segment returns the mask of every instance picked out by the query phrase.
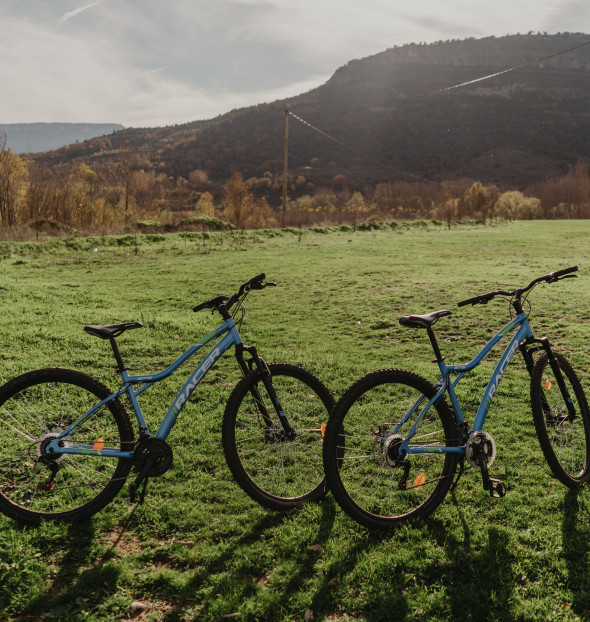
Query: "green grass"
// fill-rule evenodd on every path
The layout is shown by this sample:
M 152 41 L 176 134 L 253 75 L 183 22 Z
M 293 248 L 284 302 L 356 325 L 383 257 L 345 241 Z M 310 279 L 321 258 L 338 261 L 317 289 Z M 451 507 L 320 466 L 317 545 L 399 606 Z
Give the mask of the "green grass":
M 0 618 L 10 620 L 120 620 L 131 616 L 130 603 L 141 600 L 147 607 L 135 620 L 302 620 L 308 608 L 318 620 L 579 620 L 590 618 L 590 498 L 587 488 L 572 493 L 551 477 L 535 436 L 530 409 L 526 372 L 516 357 L 498 390 L 486 427 L 496 440 L 498 455 L 491 471 L 510 488 L 507 497 L 493 501 L 482 489 L 479 474 L 470 469 L 430 519 L 386 533 L 369 532 L 343 514 L 332 499 L 285 514 L 270 513 L 251 501 L 233 482 L 224 461 L 220 438 L 222 410 L 238 375 L 234 361 L 228 356 L 209 374 L 168 439 L 174 450 L 175 469 L 150 483 L 144 505 L 131 506 L 125 493 L 86 524 L 24 528 L 0 516 Z M 208 312 L 193 314 L 192 306 L 214 295 L 231 293 L 239 283 L 262 271 L 279 286 L 250 294 L 242 334 L 267 360 L 297 363 L 315 372 L 337 395 L 361 375 L 378 368 L 407 367 L 433 380 L 436 371 L 425 333 L 400 327 L 398 316 L 449 307 L 454 314 L 436 324 L 441 347 L 451 362 L 465 362 L 507 318 L 508 306 L 501 302 L 457 309 L 456 301 L 496 288 L 522 286 L 537 275 L 578 263 L 579 278 L 537 288 L 532 294 L 531 324 L 538 334 L 547 334 L 574 365 L 588 391 L 590 308 L 589 221 L 565 222 L 523 222 L 493 227 L 460 226 L 449 231 L 435 223 L 367 231 L 345 231 L 182 234 L 77 239 L 52 243 L 0 243 L 0 358 L 0 382 L 35 367 L 64 366 L 91 373 L 113 388 L 117 381 L 108 343 L 84 334 L 82 325 L 139 320 L 147 327 L 119 338 L 122 355 L 134 372 L 160 370 L 217 322 Z M 182 383 L 179 375 L 145 395 L 147 421 L 155 422 Z M 473 377 L 465 380 L 459 394 L 471 419 L 492 366 L 485 362 Z

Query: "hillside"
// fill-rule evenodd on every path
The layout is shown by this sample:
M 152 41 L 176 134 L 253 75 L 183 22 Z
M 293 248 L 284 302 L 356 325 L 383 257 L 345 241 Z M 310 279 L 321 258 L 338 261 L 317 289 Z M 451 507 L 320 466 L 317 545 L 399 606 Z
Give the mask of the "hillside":
M 77 142 L 108 134 L 123 129 L 123 125 L 117 124 L 91 123 L 24 123 L 22 124 L 0 124 L 0 130 L 6 135 L 7 147 L 18 153 L 24 153 L 41 152 L 56 149 Z
M 204 169 L 212 179 L 223 181 L 237 168 L 247 177 L 281 171 L 285 107 L 347 146 L 346 147 L 290 117 L 289 168 L 317 184 L 328 183 L 335 174 L 344 174 L 351 187 L 396 179 L 413 179 L 402 172 L 436 181 L 468 177 L 491 183 L 523 187 L 552 175 L 562 174 L 580 159 L 590 159 L 590 81 L 590 45 L 482 81 L 443 92 L 434 92 L 546 57 L 589 41 L 590 34 L 536 34 L 404 45 L 361 60 L 353 60 L 337 70 L 328 82 L 316 89 L 290 99 L 237 110 L 210 120 L 162 128 L 122 130 L 111 135 L 108 140 L 93 140 L 41 156 L 43 160 L 52 163 L 75 160 L 97 161 L 111 156 L 123 141 L 133 141 L 135 147 L 172 176 L 186 176 L 195 169 Z

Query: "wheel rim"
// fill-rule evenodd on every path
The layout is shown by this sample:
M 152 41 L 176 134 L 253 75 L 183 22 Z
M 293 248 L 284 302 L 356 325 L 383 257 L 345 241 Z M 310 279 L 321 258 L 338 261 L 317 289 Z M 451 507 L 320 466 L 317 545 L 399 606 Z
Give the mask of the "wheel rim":
M 241 466 L 252 483 L 267 495 L 282 499 L 298 499 L 312 493 L 323 481 L 322 453 L 323 435 L 328 414 L 322 399 L 311 386 L 295 376 L 273 374 L 272 383 L 295 434 L 293 438 L 288 437 L 277 418 L 261 381 L 256 384 L 266 409 L 272 416 L 272 424 L 265 422 L 261 408 L 250 392 L 245 395 L 236 415 L 235 429 L 235 446 Z
M 93 456 L 63 454 L 54 459 L 47 458 L 43 448 L 100 399 L 86 388 L 66 382 L 42 382 L 18 390 L 0 405 L 0 493 L 13 504 L 29 512 L 50 515 L 63 515 L 76 510 L 92 502 L 104 492 L 110 482 L 123 474 L 122 461 L 115 458 L 97 458 Z M 92 417 L 82 424 L 63 440 L 66 446 L 76 443 L 98 447 L 105 446 L 121 448 L 120 432 L 115 418 L 108 407 L 104 407 Z
M 403 383 L 385 383 L 372 387 L 357 397 L 348 410 L 343 423 L 343 430 L 338 439 L 338 453 L 340 457 L 339 480 L 348 497 L 361 511 L 376 516 L 387 518 L 405 517 L 409 514 L 426 512 L 429 502 L 438 491 L 448 486 L 449 471 L 446 465 L 450 458 L 448 454 L 435 453 L 413 454 L 406 457 L 400 456 L 399 450 L 416 420 L 415 415 L 402 424 L 402 416 L 419 401 L 422 408 L 429 402 L 418 389 Z M 444 446 L 448 443 L 441 419 L 436 409 L 432 406 L 423 418 L 418 432 L 412 439 L 412 445 L 429 446 Z
M 552 450 L 560 466 L 569 477 L 576 479 L 584 475 L 588 467 L 588 443 L 587 432 L 584 419 L 581 413 L 581 407 L 575 389 L 566 374 L 562 374 L 577 414 L 572 421 L 567 407 L 550 366 L 546 365 L 543 375 L 542 386 L 544 422 L 548 439 Z

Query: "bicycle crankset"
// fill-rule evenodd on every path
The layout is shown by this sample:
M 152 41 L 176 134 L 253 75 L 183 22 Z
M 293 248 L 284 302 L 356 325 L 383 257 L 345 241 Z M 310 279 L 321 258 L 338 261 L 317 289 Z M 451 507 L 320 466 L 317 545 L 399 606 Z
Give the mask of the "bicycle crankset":
M 139 440 L 135 448 L 133 459 L 134 465 L 138 471 L 146 477 L 157 477 L 167 472 L 173 465 L 173 453 L 171 447 L 163 439 L 149 437 Z M 143 472 L 149 462 L 149 467 L 146 473 Z
M 499 498 L 504 497 L 507 491 L 506 485 L 501 480 L 490 477 L 488 469 L 495 459 L 496 453 L 496 447 L 493 438 L 486 432 L 480 431 L 472 434 L 467 441 L 465 451 L 465 457 L 471 465 L 481 471 L 483 485 L 484 489 L 488 491 L 492 497 Z
M 496 445 L 491 435 L 486 432 L 480 431 L 472 434 L 466 442 L 465 453 L 466 458 L 470 465 L 476 468 L 481 468 L 481 461 L 480 456 L 485 456 L 485 466 L 489 469 L 496 457 Z

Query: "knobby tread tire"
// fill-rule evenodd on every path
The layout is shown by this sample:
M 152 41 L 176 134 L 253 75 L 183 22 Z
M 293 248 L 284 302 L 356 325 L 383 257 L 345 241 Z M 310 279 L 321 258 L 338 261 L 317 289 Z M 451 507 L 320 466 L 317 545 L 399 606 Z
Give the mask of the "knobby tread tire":
M 576 419 L 571 423 L 567 416 L 559 422 L 554 416 L 567 415 L 568 411 L 552 371 L 547 355 L 544 351 L 537 360 L 532 371 L 530 388 L 533 419 L 538 439 L 544 455 L 555 477 L 567 487 L 576 488 L 590 480 L 590 411 L 581 383 L 572 367 L 564 356 L 554 353 L 558 364 L 570 391 L 577 413 Z M 547 378 L 553 378 L 552 383 Z
M 350 447 L 350 424 L 347 425 L 347 416 L 354 407 L 363 408 L 362 403 L 372 389 L 379 389 L 388 385 L 402 387 L 408 387 L 417 395 L 425 395 L 424 405 L 438 392 L 431 383 L 417 374 L 402 369 L 386 369 L 372 372 L 358 380 L 348 388 L 337 402 L 327 427 L 324 443 L 324 468 L 328 486 L 341 508 L 352 518 L 364 526 L 371 528 L 388 528 L 410 520 L 425 517 L 434 511 L 443 500 L 453 482 L 458 459 L 458 454 L 439 454 L 442 468 L 440 477 L 436 479 L 430 495 L 411 509 L 398 514 L 384 515 L 364 507 L 350 494 L 342 480 L 342 474 L 347 467 L 347 452 L 350 452 L 351 459 L 355 460 L 359 455 L 357 447 Z M 445 445 L 458 445 L 459 439 L 457 422 L 443 397 L 430 409 L 436 412 L 443 430 Z M 419 462 L 415 454 L 410 457 L 410 461 Z M 374 462 L 382 458 L 376 451 Z M 375 472 L 379 471 L 384 465 L 376 465 Z M 363 430 L 359 438 L 368 434 Z M 363 423 L 363 418 L 359 416 L 359 421 Z M 375 434 L 375 442 L 379 437 Z M 387 408 L 383 405 L 384 413 Z
M 82 415 L 74 406 L 71 413 L 65 413 L 65 404 L 50 413 L 49 401 L 52 389 L 63 387 L 62 392 L 66 396 L 66 390 L 75 392 L 89 406 L 98 403 L 111 394 L 110 390 L 99 381 L 81 372 L 62 368 L 48 368 L 28 372 L 11 380 L 0 388 L 0 427 L 4 428 L 0 434 L 0 511 L 19 522 L 36 525 L 45 520 L 56 520 L 74 522 L 89 518 L 112 500 L 124 484 L 132 464 L 132 459 L 103 458 L 116 462 L 116 467 L 111 461 L 105 475 L 100 474 L 100 479 L 85 485 L 62 486 L 41 494 L 54 495 L 56 510 L 37 510 L 18 504 L 20 486 L 29 486 L 31 491 L 40 490 L 37 479 L 47 476 L 48 469 L 43 470 L 39 457 L 41 438 L 50 434 L 52 429 L 69 425 Z M 101 410 L 92 425 L 109 425 L 113 439 L 122 449 L 131 451 L 133 447 L 133 432 L 128 416 L 119 401 L 115 400 Z M 83 474 L 76 459 L 103 460 L 94 456 L 64 455 L 57 469 L 72 474 L 71 481 L 78 476 L 80 480 L 88 482 L 94 463 L 87 467 L 87 474 Z M 33 506 L 38 503 L 35 498 L 40 493 L 20 493 Z M 67 509 L 58 510 L 60 499 L 72 506 Z M 102 488 L 96 496 L 91 497 L 90 487 Z M 22 475 L 26 467 L 31 475 L 26 482 Z M 31 429 L 23 444 L 25 425 Z M 81 425 L 86 425 L 86 435 L 91 424 L 89 420 Z M 79 492 L 81 505 L 74 507 Z M 41 401 L 44 391 L 48 392 L 47 400 Z M 41 398 L 37 407 L 34 401 L 38 394 Z M 20 456 L 20 464 L 16 462 L 16 456 Z M 75 431 L 72 441 L 76 442 Z
M 310 372 L 298 366 L 284 363 L 268 364 L 273 384 L 290 424 L 295 428 L 296 440 L 281 440 L 281 425 L 267 395 L 258 370 L 252 371 L 239 382 L 230 395 L 224 414 L 222 426 L 222 441 L 227 464 L 236 482 L 250 497 L 265 507 L 274 510 L 287 510 L 304 503 L 318 501 L 326 495 L 326 489 L 322 463 L 323 430 L 335 402 L 330 392 L 321 381 Z M 265 425 L 250 391 L 256 386 L 263 397 L 272 420 L 272 426 Z

